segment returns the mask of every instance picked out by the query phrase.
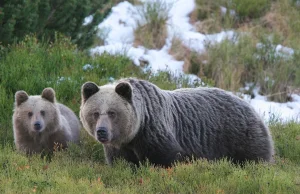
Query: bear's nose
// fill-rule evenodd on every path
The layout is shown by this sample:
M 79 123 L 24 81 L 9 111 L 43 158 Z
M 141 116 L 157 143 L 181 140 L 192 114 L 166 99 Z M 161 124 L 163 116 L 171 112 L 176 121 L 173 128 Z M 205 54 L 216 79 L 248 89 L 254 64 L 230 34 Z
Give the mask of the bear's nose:
M 42 126 L 40 122 L 38 121 L 34 123 L 34 129 L 37 131 L 41 130 Z
M 106 127 L 99 127 L 97 130 L 97 136 L 99 140 L 102 139 L 107 139 L 107 133 L 108 135 L 107 131 L 108 131 Z

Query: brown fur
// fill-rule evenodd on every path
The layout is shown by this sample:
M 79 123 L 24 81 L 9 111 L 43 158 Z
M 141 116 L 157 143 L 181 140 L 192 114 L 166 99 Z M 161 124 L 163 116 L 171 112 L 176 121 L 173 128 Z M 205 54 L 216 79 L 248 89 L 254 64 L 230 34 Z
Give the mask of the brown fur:
M 68 142 L 72 142 L 77 143 L 79 140 L 80 123 L 73 111 L 64 105 L 56 102 L 54 89 L 50 88 L 45 88 L 40 96 L 30 96 L 24 91 L 18 91 L 15 95 L 15 105 L 13 117 L 13 126 L 15 142 L 17 150 L 27 153 L 39 153 L 43 151 L 53 151 L 56 144 L 60 148 L 66 148 Z M 40 128 L 38 131 L 35 127 L 36 123 L 40 124 Z

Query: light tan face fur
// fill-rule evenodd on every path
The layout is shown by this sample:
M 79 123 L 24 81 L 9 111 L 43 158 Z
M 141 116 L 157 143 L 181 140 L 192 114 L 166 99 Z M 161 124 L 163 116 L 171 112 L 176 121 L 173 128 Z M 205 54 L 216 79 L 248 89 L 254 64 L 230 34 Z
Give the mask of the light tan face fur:
M 19 126 L 21 127 L 17 127 L 18 129 L 27 130 L 28 130 L 29 133 L 34 134 L 41 133 L 46 130 L 51 130 L 55 131 L 55 127 L 50 126 L 53 125 L 58 118 L 56 109 L 54 104 L 39 96 L 29 96 L 27 100 L 21 104 L 16 106 L 14 110 L 14 123 Z M 41 125 L 39 130 L 37 130 L 34 126 L 37 121 Z
M 137 130 L 135 114 L 131 105 L 124 99 L 119 96 L 115 91 L 115 86 L 111 85 L 101 86 L 99 91 L 87 99 L 85 103 L 82 103 L 80 113 L 80 117 L 83 124 L 88 133 L 92 136 L 97 140 L 97 129 L 103 126 L 107 127 L 108 135 L 108 141 L 101 143 L 110 144 L 118 148 L 122 143 L 128 143 L 135 135 Z

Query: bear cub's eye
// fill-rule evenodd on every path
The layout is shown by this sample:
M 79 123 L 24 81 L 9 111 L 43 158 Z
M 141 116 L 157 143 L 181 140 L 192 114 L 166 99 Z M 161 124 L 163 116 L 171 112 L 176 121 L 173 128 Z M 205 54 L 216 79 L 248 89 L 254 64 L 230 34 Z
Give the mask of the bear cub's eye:
M 45 112 L 46 111 L 42 110 L 40 112 L 42 116 L 45 116 Z
M 96 120 L 99 116 L 101 114 L 98 112 L 94 112 L 93 115 Z
M 31 117 L 32 117 L 33 113 L 32 112 L 28 112 L 28 116 Z
M 108 111 L 107 114 L 109 117 L 114 118 L 116 115 L 117 114 L 113 111 Z

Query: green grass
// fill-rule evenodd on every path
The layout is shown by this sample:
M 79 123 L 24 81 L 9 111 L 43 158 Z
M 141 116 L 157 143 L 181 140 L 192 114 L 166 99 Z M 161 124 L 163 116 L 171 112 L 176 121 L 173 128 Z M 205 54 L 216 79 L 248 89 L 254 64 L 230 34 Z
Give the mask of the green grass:
M 243 167 L 237 166 L 225 160 L 213 162 L 209 162 L 205 160 L 197 160 L 190 163 L 182 164 L 177 164 L 174 168 L 165 169 L 156 167 L 146 164 L 139 168 L 133 168 L 125 162 L 120 160 L 112 167 L 105 165 L 104 162 L 102 146 L 93 140 L 83 131 L 81 145 L 71 145 L 69 149 L 61 152 L 55 152 L 51 162 L 41 159 L 39 155 L 28 157 L 15 151 L 14 146 L 8 145 L 4 145 L 0 147 L 0 193 L 31 193 L 35 192 L 40 193 L 300 193 L 300 141 L 295 139 L 300 133 L 300 125 L 295 123 L 289 123 L 287 124 L 276 124 L 271 127 L 275 142 L 277 154 L 276 164 L 268 164 L 260 163 L 258 164 L 248 163 Z

